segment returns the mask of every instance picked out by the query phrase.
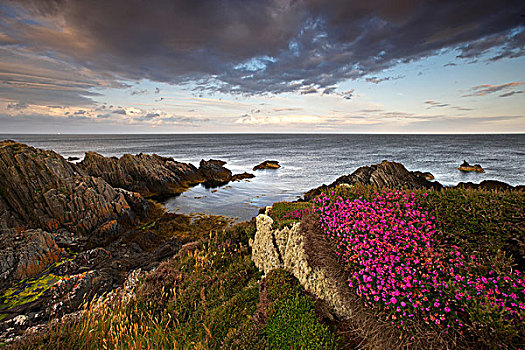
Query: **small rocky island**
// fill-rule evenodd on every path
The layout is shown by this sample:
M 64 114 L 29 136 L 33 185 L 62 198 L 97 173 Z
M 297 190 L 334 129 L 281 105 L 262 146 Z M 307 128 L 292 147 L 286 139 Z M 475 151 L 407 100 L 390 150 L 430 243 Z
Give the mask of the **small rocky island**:
M 255 170 L 270 169 L 276 169 L 280 168 L 279 161 L 267 160 L 257 165 L 253 168 L 254 172 Z
M 474 172 L 483 173 L 484 171 L 484 169 L 479 164 L 471 165 L 466 161 L 464 159 L 464 161 L 457 169 L 463 172 Z

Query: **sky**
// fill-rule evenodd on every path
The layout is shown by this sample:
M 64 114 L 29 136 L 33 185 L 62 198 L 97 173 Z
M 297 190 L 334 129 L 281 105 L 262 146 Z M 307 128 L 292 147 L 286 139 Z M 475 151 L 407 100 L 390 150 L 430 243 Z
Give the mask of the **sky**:
M 263 133 L 270 132 L 327 133 L 525 133 L 525 2 L 521 0 L 366 0 L 31 0 L 0 0 L 0 133 Z

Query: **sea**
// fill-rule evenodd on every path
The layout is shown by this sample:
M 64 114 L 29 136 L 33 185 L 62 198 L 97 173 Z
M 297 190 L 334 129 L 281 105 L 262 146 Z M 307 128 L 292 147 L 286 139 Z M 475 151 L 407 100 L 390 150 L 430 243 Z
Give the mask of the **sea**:
M 324 184 L 329 184 L 342 175 L 349 174 L 361 166 L 379 163 L 383 160 L 400 162 L 409 170 L 430 171 L 442 185 L 455 185 L 459 182 L 470 181 L 476 183 L 489 179 L 504 181 L 512 185 L 525 184 L 525 134 L 443 135 L 343 134 L 150 134 L 88 135 L 0 134 L 0 139 L 10 139 L 40 148 L 53 150 L 65 157 L 83 157 L 85 151 L 95 151 L 105 156 L 120 156 L 127 153 L 135 154 L 146 153 L 172 157 L 178 161 L 191 163 L 197 166 L 201 159 L 219 159 L 227 162 L 226 166 L 234 173 L 250 172 L 255 174 L 256 178 L 231 183 L 218 188 L 193 187 L 179 196 L 167 199 L 164 203 L 169 211 L 184 213 L 203 213 L 229 216 L 241 220 L 248 220 L 257 214 L 259 209 L 275 202 L 296 200 L 306 191 Z M 472 164 L 480 164 L 485 169 L 484 173 L 462 173 L 456 169 L 465 160 Z M 281 164 L 281 169 L 251 171 L 254 166 L 265 160 L 277 160 Z

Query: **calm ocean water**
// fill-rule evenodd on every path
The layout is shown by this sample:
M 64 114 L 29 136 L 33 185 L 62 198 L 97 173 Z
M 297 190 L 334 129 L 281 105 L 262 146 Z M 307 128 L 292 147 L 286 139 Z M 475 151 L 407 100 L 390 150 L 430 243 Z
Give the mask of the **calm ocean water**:
M 252 172 L 253 166 L 265 160 L 278 160 L 283 167 L 277 170 L 256 171 L 254 179 L 232 183 L 217 189 L 206 189 L 201 186 L 194 187 L 180 196 L 169 200 L 165 204 L 171 210 L 187 213 L 194 212 L 204 212 L 248 219 L 257 214 L 258 208 L 282 200 L 294 200 L 311 188 L 330 183 L 342 174 L 349 174 L 361 166 L 379 163 L 385 159 L 402 163 L 410 170 L 430 171 L 438 181 L 445 185 L 454 185 L 461 181 L 479 182 L 486 179 L 500 180 L 512 185 L 525 184 L 525 134 L 501 135 L 392 135 L 260 134 L 129 135 L 10 135 L 0 134 L 0 139 L 12 139 L 40 148 L 51 149 L 67 157 L 72 156 L 83 157 L 84 152 L 92 150 L 107 156 L 120 156 L 125 153 L 156 153 L 163 156 L 170 156 L 179 161 L 192 163 L 197 166 L 201 158 L 212 158 L 227 161 L 227 166 L 233 173 Z M 485 174 L 461 173 L 456 169 L 463 160 L 484 166 Z

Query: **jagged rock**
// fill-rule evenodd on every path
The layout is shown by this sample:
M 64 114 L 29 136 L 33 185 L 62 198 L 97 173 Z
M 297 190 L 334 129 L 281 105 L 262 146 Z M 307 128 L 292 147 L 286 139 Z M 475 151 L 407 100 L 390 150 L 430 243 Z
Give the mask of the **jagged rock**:
M 429 172 L 413 171 L 411 173 L 416 176 L 419 177 L 423 178 L 427 180 L 432 180 L 434 179 L 434 175 Z
M 339 177 L 336 181 L 329 185 L 325 185 L 309 191 L 303 196 L 305 200 L 309 200 L 320 194 L 323 189 L 335 188 L 337 186 L 343 184 L 353 185 L 359 183 L 367 185 L 374 185 L 378 187 L 384 187 L 400 189 L 408 189 L 427 188 L 440 189 L 444 187 L 438 182 L 430 182 L 423 176 L 421 176 L 417 173 L 409 171 L 400 163 L 395 162 L 391 162 L 384 160 L 379 164 L 368 166 L 364 166 L 359 168 L 351 174 Z
M 458 170 L 465 172 L 474 172 L 483 173 L 484 171 L 484 170 L 479 164 L 471 165 L 466 161 L 464 161 L 458 168 Z
M 74 164 L 67 162 L 63 157 L 52 151 L 38 149 L 11 141 L 2 141 L 0 146 L 0 226 L 20 229 L 29 228 L 39 228 L 57 235 L 74 233 L 76 239 L 88 239 L 93 242 L 106 239 L 118 231 L 117 219 L 130 218 L 132 211 L 123 194 L 117 191 L 102 179 L 87 175 Z
M 161 261 L 175 254 L 184 242 L 149 230 L 144 227 L 132 229 L 155 205 L 143 199 L 140 194 L 121 188 L 114 188 L 102 178 L 88 175 L 83 167 L 69 162 L 55 152 L 41 150 L 11 141 L 0 142 L 0 252 L 0 315 L 0 342 L 18 336 L 28 327 L 37 327 L 53 318 L 77 311 L 84 301 L 111 291 L 122 284 L 129 271 L 139 268 L 147 271 L 153 268 Z M 159 166 L 157 176 L 164 171 L 172 177 L 180 167 L 170 159 L 154 156 L 137 155 L 135 161 L 146 169 L 151 169 L 139 160 L 145 159 Z M 95 155 L 97 159 L 93 164 L 114 166 L 119 171 L 126 171 L 117 161 Z M 64 246 L 75 248 L 77 254 L 73 258 L 63 250 Z M 190 175 L 198 171 L 194 167 L 183 164 L 182 168 L 188 167 Z M 157 183 L 158 177 L 153 180 L 147 178 L 144 183 Z M 20 315 L 28 316 L 20 323 Z
M 210 159 L 211 160 L 206 161 L 202 159 L 199 166 L 199 172 L 205 180 L 204 185 L 208 187 L 217 187 L 226 184 L 231 181 L 232 177 L 232 172 L 228 169 L 223 166 L 227 163 L 223 161 Z
M 203 161 L 205 165 L 206 164 L 214 164 L 218 166 L 222 166 L 226 165 L 227 162 L 225 161 L 213 159 L 208 159 L 210 160 L 206 161 L 203 159 L 200 164 L 202 167 Z
M 136 155 L 126 154 L 120 158 L 114 157 L 105 157 L 95 152 L 86 152 L 84 159 L 78 165 L 88 173 L 88 174 L 102 178 L 114 187 L 124 188 L 131 191 L 138 192 L 144 196 L 159 195 L 169 195 L 181 193 L 189 185 L 203 181 L 202 176 L 198 173 L 198 169 L 193 165 L 174 161 L 173 158 L 163 157 L 156 155 L 140 154 Z
M 325 271 L 321 268 L 310 264 L 304 246 L 305 242 L 305 238 L 300 228 L 300 223 L 296 223 L 289 227 L 285 227 L 281 229 L 273 229 L 273 219 L 266 214 L 261 214 L 256 217 L 256 224 L 257 230 L 253 241 L 252 252 L 252 259 L 257 268 L 266 274 L 271 270 L 277 268 L 282 268 L 287 270 L 295 276 L 307 291 L 328 304 L 338 316 L 347 319 L 352 316 L 352 312 L 348 307 L 345 296 L 341 294 L 340 290 L 337 286 L 337 281 L 329 277 Z
M 267 160 L 257 165 L 253 168 L 254 172 L 255 170 L 266 169 L 275 169 L 280 168 L 279 162 L 277 161 Z
M 470 189 L 493 190 L 510 190 L 514 189 L 514 187 L 504 182 L 499 181 L 495 180 L 485 180 L 478 184 L 477 184 L 470 182 L 462 182 L 458 183 L 457 188 Z
M 245 173 L 237 174 L 233 175 L 231 181 L 240 181 L 244 179 L 254 178 L 256 176 L 250 173 L 244 172 Z
M 18 233 L 14 230 L 3 230 L 0 242 L 0 282 L 0 290 L 5 288 L 13 281 L 35 276 L 46 269 L 50 265 L 64 257 L 66 254 L 63 249 L 58 247 L 51 234 L 39 229 L 37 230 L 28 230 Z
M 139 193 L 130 191 L 120 188 L 114 188 L 117 192 L 123 195 L 126 201 L 130 206 L 134 214 L 141 216 L 145 216 L 153 208 L 153 204 L 149 201 L 145 200 Z

